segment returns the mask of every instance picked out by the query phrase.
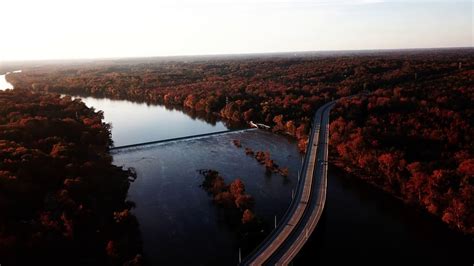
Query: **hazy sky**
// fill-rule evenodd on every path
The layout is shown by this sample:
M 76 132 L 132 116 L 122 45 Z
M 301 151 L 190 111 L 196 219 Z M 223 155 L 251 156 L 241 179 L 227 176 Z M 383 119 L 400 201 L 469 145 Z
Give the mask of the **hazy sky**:
M 152 56 L 264 52 L 369 49 L 473 46 L 473 1 L 375 0 L 295 0 L 135 0 L 131 1 L 113 0 L 86 0 L 76 1 L 54 0 L 0 0 L 0 24 L 3 28 L 0 43 L 0 62 L 8 60 Z

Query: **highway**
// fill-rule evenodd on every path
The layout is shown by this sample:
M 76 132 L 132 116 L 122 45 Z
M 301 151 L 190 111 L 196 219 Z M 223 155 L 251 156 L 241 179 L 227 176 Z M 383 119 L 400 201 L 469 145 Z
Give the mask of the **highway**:
M 242 263 L 244 265 L 288 265 L 298 253 L 306 242 L 311 234 L 314 230 L 323 212 L 326 198 L 327 182 L 328 140 L 329 136 L 329 112 L 336 102 L 332 101 L 324 105 L 318 109 L 313 119 L 313 123 L 309 137 L 308 147 L 297 187 L 295 196 L 290 205 L 287 211 L 275 230 L 269 235 L 257 249 L 246 257 Z

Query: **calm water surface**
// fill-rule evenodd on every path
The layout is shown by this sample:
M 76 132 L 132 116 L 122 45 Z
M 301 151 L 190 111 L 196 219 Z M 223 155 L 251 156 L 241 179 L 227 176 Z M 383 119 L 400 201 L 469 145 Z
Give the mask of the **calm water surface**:
M 89 97 L 80 97 L 87 105 L 103 111 L 105 121 L 112 124 L 112 135 L 115 146 L 119 146 L 131 144 L 194 135 L 225 130 L 228 128 L 221 122 L 215 122 L 211 124 L 198 118 L 192 118 L 181 111 L 168 109 L 160 105 L 151 105 L 121 100 L 100 99 Z
M 11 84 L 6 81 L 5 76 L 6 75 L 0 75 L 0 90 L 12 89 L 14 87 Z
M 0 76 L 0 91 L 3 90 L 9 89 L 13 89 L 13 85 L 6 80 L 6 75 L 10 74 L 10 72 L 5 73 L 7 74 L 1 75 Z M 21 72 L 21 70 L 20 70 L 16 70 L 11 72 L 16 73 Z
M 139 220 L 144 244 L 144 249 L 152 265 L 236 265 L 238 261 L 238 244 L 235 233 L 219 217 L 218 208 L 212 203 L 212 199 L 200 186 L 204 179 L 196 171 L 200 169 L 214 169 L 220 172 L 228 183 L 240 177 L 246 186 L 246 192 L 254 196 L 256 202 L 255 213 L 272 225 L 275 214 L 279 220 L 284 213 L 291 199 L 291 190 L 296 184 L 297 174 L 301 164 L 301 156 L 294 141 L 267 132 L 255 131 L 238 132 L 201 138 L 130 149 L 114 153 L 114 164 L 136 168 L 138 177 L 129 190 L 129 198 L 136 203 L 135 213 Z M 232 142 L 233 139 L 240 139 L 243 146 L 258 150 L 269 151 L 276 163 L 284 167 L 289 167 L 290 173 L 288 179 L 276 174 L 269 176 L 265 174 L 265 168 L 252 157 L 246 155 L 243 148 L 236 148 Z

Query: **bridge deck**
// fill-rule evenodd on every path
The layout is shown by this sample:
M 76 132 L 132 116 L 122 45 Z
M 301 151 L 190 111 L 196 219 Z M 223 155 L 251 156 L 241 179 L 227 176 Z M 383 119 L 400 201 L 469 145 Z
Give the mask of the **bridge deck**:
M 312 226 L 306 227 L 306 223 L 302 224 L 302 220 L 306 221 L 308 217 L 308 209 L 315 197 L 315 190 L 323 193 L 317 193 L 318 197 L 316 200 L 319 203 L 311 206 L 316 206 L 318 221 L 323 209 L 326 196 L 326 184 L 325 173 L 328 168 L 323 166 L 328 158 L 323 156 L 327 153 L 327 127 L 328 117 L 324 119 L 328 114 L 334 102 L 330 102 L 318 109 L 313 120 L 314 123 L 310 135 L 306 157 L 302 169 L 302 179 L 299 183 L 297 189 L 297 193 L 282 221 L 279 225 L 252 254 L 247 257 L 243 263 L 249 265 L 276 264 L 282 263 L 287 264 L 291 261 L 306 241 L 309 230 Z M 318 165 L 319 159 L 324 161 L 322 165 Z M 297 236 L 303 236 L 302 240 Z M 319 174 L 314 172 L 318 170 Z M 322 149 L 319 147 L 323 144 Z M 323 130 L 320 129 L 323 125 Z
M 312 197 L 307 207 L 305 216 L 302 220 L 300 229 L 295 231 L 293 238 L 288 240 L 289 243 L 286 248 L 277 254 L 272 262 L 270 263 L 278 265 L 289 265 L 294 258 L 302 248 L 317 225 L 324 209 L 327 190 L 327 170 L 328 152 L 329 122 L 329 112 L 332 106 L 327 107 L 322 116 L 322 120 L 317 155 L 320 162 L 313 177 L 315 179 L 312 191 Z

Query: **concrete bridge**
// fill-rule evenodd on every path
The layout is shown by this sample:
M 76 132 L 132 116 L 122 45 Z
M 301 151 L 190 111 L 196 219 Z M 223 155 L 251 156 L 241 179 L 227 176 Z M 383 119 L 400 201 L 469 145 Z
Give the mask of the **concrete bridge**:
M 288 265 L 298 253 L 306 242 L 318 223 L 324 208 L 326 198 L 327 182 L 328 145 L 329 131 L 329 112 L 336 102 L 332 101 L 324 105 L 318 109 L 313 119 L 313 123 L 309 137 L 309 141 L 307 151 L 298 183 L 295 196 L 292 201 L 288 210 L 276 228 L 263 242 L 257 249 L 244 259 L 242 265 Z

